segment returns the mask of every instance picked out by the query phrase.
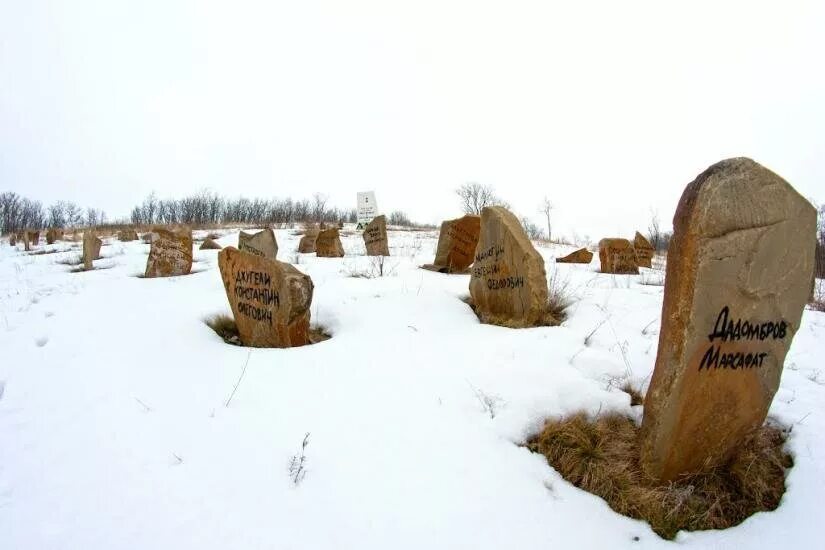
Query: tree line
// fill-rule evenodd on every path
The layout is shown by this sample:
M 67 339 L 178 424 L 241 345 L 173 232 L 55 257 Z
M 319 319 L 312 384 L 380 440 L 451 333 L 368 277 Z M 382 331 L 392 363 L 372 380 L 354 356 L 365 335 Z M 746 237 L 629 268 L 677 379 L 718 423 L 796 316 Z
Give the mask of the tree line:
M 161 199 L 153 192 L 132 209 L 128 219 L 110 220 L 103 210 L 92 208 L 83 208 L 70 201 L 58 201 L 45 208 L 41 202 L 23 197 L 14 192 L 0 192 L 0 234 L 6 234 L 26 229 L 57 228 L 69 228 L 111 225 L 144 225 L 183 224 L 196 227 L 201 226 L 227 224 L 262 224 L 285 225 L 300 223 L 357 223 L 357 212 L 355 208 L 346 209 L 330 206 L 326 195 L 317 192 L 310 198 L 295 200 L 291 198 L 225 198 L 213 192 L 203 191 L 178 199 Z M 387 216 L 389 225 L 412 227 L 417 226 L 404 211 L 393 211 Z

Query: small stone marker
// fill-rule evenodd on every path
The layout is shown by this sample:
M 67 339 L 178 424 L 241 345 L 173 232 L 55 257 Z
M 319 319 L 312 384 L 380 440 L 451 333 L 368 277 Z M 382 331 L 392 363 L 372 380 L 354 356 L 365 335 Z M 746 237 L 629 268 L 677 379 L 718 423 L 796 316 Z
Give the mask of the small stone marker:
M 12 246 L 16 246 L 17 238 L 15 234 L 13 232 L 9 237 L 9 245 Z
M 632 244 L 628 239 L 614 238 L 604 238 L 599 243 L 599 253 L 601 269 L 601 273 L 624 274 L 639 274 L 638 267 L 636 261 L 636 254 Z
M 39 245 L 40 235 L 40 231 L 30 231 L 29 234 L 30 245 L 36 246 Z
M 176 276 L 190 274 L 193 256 L 193 246 L 191 230 L 185 229 L 174 231 L 156 228 L 152 233 L 154 234 L 144 276 L 148 278 Z
M 250 234 L 243 231 L 239 232 L 238 249 L 240 250 L 255 255 L 269 258 L 274 260 L 277 257 L 278 247 L 274 232 L 270 227 L 254 234 Z
M 388 241 L 386 225 L 386 218 L 383 214 L 373 218 L 371 222 L 366 225 L 363 232 L 363 238 L 366 246 L 367 256 L 389 256 Z
M 305 233 L 302 237 L 299 243 L 298 248 L 298 253 L 315 253 L 316 251 L 315 243 L 319 232 L 317 229 L 307 229 Z
M 581 248 L 566 256 L 561 258 L 556 258 L 556 263 L 566 263 L 589 264 L 592 260 L 594 254 L 585 248 Z
M 483 322 L 516 327 L 526 327 L 540 325 L 546 313 L 548 297 L 547 281 L 543 259 L 533 246 L 518 219 L 504 207 L 491 206 L 483 208 L 480 221 L 480 233 L 469 287 L 473 304 L 479 317 Z
M 126 229 L 119 231 L 118 236 L 119 241 L 124 242 L 128 242 L 138 240 L 137 232 L 133 229 Z
M 642 235 L 637 231 L 635 234 L 633 245 L 634 247 L 637 265 L 640 267 L 652 268 L 652 259 L 655 252 L 655 249 L 651 243 Z
M 668 480 L 709 467 L 723 465 L 748 434 L 762 425 L 780 381 L 784 360 L 800 321 L 809 294 L 811 274 L 814 267 L 816 212 L 813 206 L 780 177 L 748 158 L 733 158 L 715 164 L 697 177 L 684 191 L 674 218 L 674 233 L 669 247 L 661 330 L 655 367 L 644 405 L 641 447 L 642 467 L 653 478 Z
M 206 238 L 200 246 L 200 250 L 217 250 L 222 249 L 221 245 L 214 240 L 210 238 Z
M 241 341 L 245 346 L 282 348 L 300 346 L 310 343 L 310 309 L 314 288 L 311 278 L 289 264 L 242 252 L 231 246 L 218 253 L 218 263 L 228 300 L 232 309 Z
M 151 244 L 154 239 L 156 235 L 155 233 L 151 232 L 146 232 L 141 238 L 142 241 L 147 244 Z
M 344 257 L 344 250 L 339 235 L 339 230 L 335 228 L 324 230 L 319 232 L 315 242 L 316 254 L 317 257 Z
M 93 270 L 93 260 L 100 259 L 100 250 L 103 242 L 96 235 L 95 230 L 88 229 L 83 232 L 83 240 L 82 257 L 84 266 L 84 270 Z
M 479 216 L 467 214 L 461 218 L 444 221 L 441 226 L 434 263 L 422 266 L 427 269 L 444 273 L 465 273 L 473 261 L 479 239 L 481 220 Z
M 63 230 L 54 228 L 49 228 L 46 233 L 46 241 L 48 245 L 54 244 L 55 241 L 59 240 L 63 240 L 64 236 Z
M 31 249 L 29 232 L 27 231 L 23 231 L 23 236 L 24 250 L 26 251 L 30 251 Z

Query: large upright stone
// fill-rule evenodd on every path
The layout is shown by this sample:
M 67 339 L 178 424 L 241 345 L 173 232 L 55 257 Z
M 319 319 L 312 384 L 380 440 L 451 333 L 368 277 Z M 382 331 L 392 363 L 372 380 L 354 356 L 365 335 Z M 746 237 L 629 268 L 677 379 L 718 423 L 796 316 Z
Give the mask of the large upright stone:
M 298 253 L 315 253 L 316 249 L 315 245 L 319 232 L 318 228 L 310 228 L 307 229 L 299 242 L 298 249 Z
M 543 259 L 533 246 L 518 219 L 503 206 L 490 206 L 482 209 L 480 233 L 469 287 L 473 304 L 479 317 L 483 322 L 514 327 L 527 327 L 542 324 L 547 309 L 548 287 Z
M 315 241 L 316 255 L 318 257 L 344 257 L 344 250 L 339 235 L 339 230 L 335 228 L 320 231 Z
M 90 229 L 86 229 L 83 234 L 82 251 L 82 255 L 84 270 L 93 270 L 93 260 L 100 259 L 100 252 L 102 245 L 102 240 L 96 236 L 95 230 Z
M 479 238 L 481 216 L 467 214 L 461 218 L 443 221 L 441 226 L 434 263 L 421 266 L 427 269 L 444 273 L 465 273 L 473 261 Z
M 274 232 L 270 227 L 254 234 L 250 234 L 243 231 L 239 232 L 238 249 L 251 254 L 264 257 L 275 260 L 277 256 L 278 246 Z
M 556 263 L 566 263 L 589 264 L 592 260 L 594 254 L 585 248 L 581 248 L 568 255 L 561 258 L 556 258 Z
M 801 318 L 808 296 L 814 263 L 816 212 L 812 205 L 779 176 L 749 159 L 735 158 L 716 163 L 701 174 L 684 190 L 674 218 L 674 233 L 669 246 L 661 331 L 655 367 L 645 402 L 642 430 L 642 466 L 649 475 L 664 480 L 725 463 L 748 434 L 762 425 L 780 381 L 784 360 Z
M 228 298 L 236 323 L 241 341 L 244 345 L 254 347 L 272 347 L 285 348 L 309 344 L 310 310 L 314 288 L 311 278 L 289 264 L 242 252 L 232 247 L 227 247 L 218 253 L 219 267 Z
M 22 234 L 22 238 L 24 245 L 24 249 L 25 251 L 29 251 L 31 250 L 31 246 L 29 232 L 27 231 L 23 231 Z
M 604 238 L 599 243 L 599 247 L 600 269 L 602 273 L 623 274 L 639 274 L 635 251 L 632 243 L 628 239 L 614 238 Z
M 652 268 L 652 259 L 656 250 L 651 243 L 641 234 L 637 231 L 634 238 L 633 244 L 637 265 L 641 267 Z
M 46 242 L 50 245 L 59 240 L 63 240 L 64 236 L 64 231 L 61 229 L 53 228 L 49 228 L 46 233 Z
M 29 234 L 29 238 L 30 244 L 35 246 L 39 245 L 40 237 L 40 231 L 30 231 Z
M 365 226 L 363 233 L 363 237 L 365 244 L 367 256 L 390 256 L 388 245 L 388 241 L 386 225 L 386 218 L 383 214 L 374 218 L 370 223 Z
M 193 259 L 193 245 L 191 229 L 183 229 L 173 231 L 156 228 L 152 231 L 153 237 L 144 277 L 149 278 L 185 275 L 190 273 Z

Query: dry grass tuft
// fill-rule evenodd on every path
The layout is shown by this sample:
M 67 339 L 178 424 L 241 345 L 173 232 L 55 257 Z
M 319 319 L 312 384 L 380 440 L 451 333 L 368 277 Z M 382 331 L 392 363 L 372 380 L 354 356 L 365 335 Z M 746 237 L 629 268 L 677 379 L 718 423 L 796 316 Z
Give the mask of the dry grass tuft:
M 623 385 L 620 388 L 620 390 L 626 393 L 630 396 L 631 402 L 631 406 L 643 405 L 644 401 L 644 396 L 640 390 L 640 389 L 632 385 L 629 381 L 625 381 Z
M 241 346 L 242 344 L 240 340 L 238 329 L 233 317 L 229 315 L 221 314 L 216 314 L 204 320 L 205 324 L 211 328 L 228 344 Z
M 632 419 L 616 413 L 603 415 L 591 421 L 583 412 L 565 419 L 548 421 L 539 435 L 527 442 L 527 448 L 547 457 L 549 464 L 571 483 L 602 498 L 617 512 L 630 517 L 647 521 L 655 532 L 666 539 L 673 539 L 680 530 L 722 529 L 739 524 L 754 513 L 776 509 L 785 490 L 784 479 L 786 469 L 792 466 L 792 458 L 782 449 L 787 435 L 777 427 L 765 425 L 747 440 L 727 467 L 685 477 L 670 483 L 657 482 L 645 476 L 639 466 L 639 429 Z
M 232 316 L 223 314 L 216 314 L 204 320 L 205 324 L 211 328 L 228 344 L 232 345 L 243 346 L 239 336 L 237 326 Z M 310 344 L 314 344 L 329 340 L 331 336 L 324 326 L 317 326 L 311 327 L 309 336 Z

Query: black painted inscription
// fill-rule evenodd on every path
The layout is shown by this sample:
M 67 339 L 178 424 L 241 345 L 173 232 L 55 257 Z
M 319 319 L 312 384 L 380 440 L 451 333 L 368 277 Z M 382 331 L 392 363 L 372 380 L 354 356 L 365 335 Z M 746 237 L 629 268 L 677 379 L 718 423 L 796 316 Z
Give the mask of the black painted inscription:
M 272 279 L 269 273 L 257 271 L 238 271 L 235 276 L 235 283 L 234 294 L 238 301 L 238 311 L 245 316 L 258 321 L 265 321 L 272 326 L 272 310 L 280 307 L 280 299 L 279 292 L 271 287 Z
M 739 319 L 733 320 L 730 316 L 730 306 L 724 306 L 718 315 L 712 331 L 708 336 L 711 344 L 700 361 L 699 370 L 706 369 L 728 369 L 732 370 L 758 368 L 763 366 L 765 358 L 769 356 L 769 352 L 750 351 L 723 352 L 721 344 L 716 342 L 726 342 L 781 340 L 787 336 L 787 322 L 783 320 L 777 321 L 758 322 Z

